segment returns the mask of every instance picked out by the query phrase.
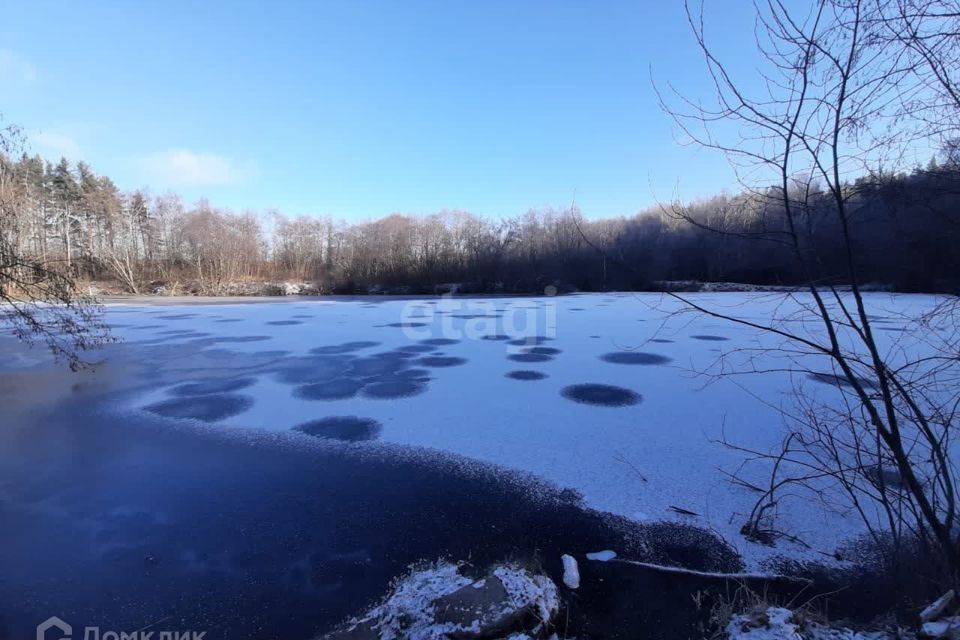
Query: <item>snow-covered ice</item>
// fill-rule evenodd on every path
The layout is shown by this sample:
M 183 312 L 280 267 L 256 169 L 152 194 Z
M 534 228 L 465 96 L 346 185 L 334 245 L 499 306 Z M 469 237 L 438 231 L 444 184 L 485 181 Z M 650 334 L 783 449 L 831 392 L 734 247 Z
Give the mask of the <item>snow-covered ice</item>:
M 797 500 L 781 505 L 780 524 L 808 546 L 783 541 L 773 548 L 745 541 L 738 533 L 757 495 L 729 482 L 728 473 L 739 470 L 744 456 L 720 444 L 720 438 L 760 450 L 775 448 L 782 440 L 783 420 L 779 408 L 790 408 L 796 385 L 827 398 L 841 394 L 835 386 L 790 370 L 801 365 L 830 376 L 829 364 L 779 350 L 784 340 L 752 328 L 696 313 L 676 313 L 683 305 L 660 294 L 583 294 L 550 298 L 407 299 L 334 299 L 216 304 L 111 304 L 106 313 L 125 343 L 114 348 L 149 369 L 153 357 L 172 370 L 182 358 L 182 373 L 144 385 L 114 409 L 124 411 L 164 408 L 172 420 L 198 409 L 218 428 L 285 432 L 329 418 L 357 418 L 328 424 L 367 424 L 346 446 L 363 446 L 363 438 L 444 451 L 528 473 L 579 492 L 588 506 L 639 521 L 676 520 L 712 529 L 734 546 L 751 566 L 775 554 L 822 560 L 832 555 L 839 542 L 862 531 L 855 515 L 825 511 L 821 505 Z M 776 318 L 780 326 L 817 335 L 819 324 L 803 312 L 803 295 L 742 293 L 688 294 L 697 304 L 763 324 Z M 874 293 L 866 296 L 883 344 L 910 354 L 927 348 L 912 319 L 936 305 L 937 297 Z M 173 403 L 204 397 L 190 394 L 212 379 L 232 378 L 198 406 Z M 318 354 L 330 368 L 306 391 Z M 748 467 L 740 470 L 761 483 L 765 469 Z M 198 354 L 216 358 L 217 367 L 193 363 Z M 704 375 L 721 369 L 739 374 L 720 378 Z M 515 345 L 518 336 L 539 338 Z M 738 375 L 756 368 L 765 373 Z

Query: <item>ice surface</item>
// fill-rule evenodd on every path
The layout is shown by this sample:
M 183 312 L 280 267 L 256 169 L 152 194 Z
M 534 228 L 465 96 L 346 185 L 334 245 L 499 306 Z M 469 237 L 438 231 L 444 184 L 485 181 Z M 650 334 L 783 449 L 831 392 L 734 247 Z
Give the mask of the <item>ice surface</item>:
M 236 389 L 253 404 L 235 403 L 220 413 L 218 404 L 197 413 L 225 430 L 285 431 L 326 418 L 349 416 L 381 425 L 378 441 L 441 450 L 532 474 L 582 494 L 588 506 L 638 520 L 677 520 L 714 530 L 737 548 L 750 566 L 777 553 L 821 561 L 832 554 L 841 540 L 862 532 L 855 515 L 825 511 L 820 504 L 798 500 L 782 503 L 778 523 L 808 546 L 781 541 L 773 548 L 745 541 L 738 533 L 757 494 L 729 483 L 726 473 L 739 469 L 744 457 L 719 443 L 722 438 L 750 448 L 775 449 L 784 437 L 780 407 L 789 408 L 796 385 L 822 398 L 840 398 L 845 390 L 832 383 L 829 362 L 780 350 L 784 340 L 753 328 L 694 313 L 679 313 L 680 303 L 658 294 L 580 295 L 554 298 L 495 298 L 439 300 L 321 300 L 297 302 L 169 305 L 109 305 L 107 315 L 127 342 L 114 348 L 144 367 L 142 389 L 115 408 L 132 412 L 158 406 L 174 416 L 191 414 L 173 401 L 195 391 Z M 698 304 L 758 323 L 769 323 L 815 337 L 820 329 L 803 296 L 782 294 L 718 293 L 690 295 Z M 883 325 L 907 330 L 879 333 L 878 340 L 893 353 L 919 354 L 929 347 L 911 319 L 937 304 L 933 296 L 868 294 L 867 304 Z M 616 387 L 636 396 L 618 406 L 599 406 L 566 398 L 579 384 L 594 390 Z M 762 484 L 767 469 L 749 465 L 740 471 Z M 725 371 L 766 370 L 758 374 L 714 378 L 721 365 Z

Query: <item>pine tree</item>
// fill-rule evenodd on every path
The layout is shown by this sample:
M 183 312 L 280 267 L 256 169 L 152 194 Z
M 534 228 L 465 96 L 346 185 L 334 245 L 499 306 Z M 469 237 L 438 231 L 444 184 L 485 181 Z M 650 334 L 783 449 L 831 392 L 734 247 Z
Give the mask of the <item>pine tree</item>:
M 72 271 L 73 267 L 74 239 L 80 229 L 80 222 L 76 215 L 76 209 L 80 199 L 80 187 L 71 170 L 69 162 L 66 158 L 62 158 L 50 174 L 50 187 L 54 209 L 57 230 L 60 235 L 65 253 L 66 263 L 68 271 Z

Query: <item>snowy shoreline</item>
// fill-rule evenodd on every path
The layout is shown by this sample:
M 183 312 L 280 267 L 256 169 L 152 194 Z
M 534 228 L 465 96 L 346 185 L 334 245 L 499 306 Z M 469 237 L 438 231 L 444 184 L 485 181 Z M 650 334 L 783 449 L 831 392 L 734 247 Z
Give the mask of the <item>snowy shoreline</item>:
M 212 288 L 197 285 L 181 286 L 156 285 L 150 292 L 128 293 L 113 283 L 101 282 L 80 283 L 81 288 L 107 302 L 142 301 L 157 299 L 211 301 L 221 299 L 230 299 L 239 301 L 291 299 L 298 300 L 315 298 L 330 299 L 368 298 L 407 299 L 452 296 L 467 298 L 502 297 L 527 297 L 543 295 L 574 295 L 585 294 L 610 295 L 664 293 L 802 293 L 810 290 L 806 285 L 770 285 L 736 282 L 705 282 L 694 280 L 653 281 L 647 288 L 632 290 L 582 291 L 564 284 L 545 285 L 544 291 L 505 292 L 494 288 L 489 290 L 460 283 L 437 284 L 432 290 L 420 290 L 404 286 L 389 287 L 374 285 L 365 290 L 348 293 L 334 293 L 315 283 L 294 281 L 264 281 L 228 283 Z M 885 283 L 865 283 L 860 286 L 862 292 L 895 292 L 893 285 Z M 851 291 L 850 284 L 835 284 L 833 289 L 843 292 Z

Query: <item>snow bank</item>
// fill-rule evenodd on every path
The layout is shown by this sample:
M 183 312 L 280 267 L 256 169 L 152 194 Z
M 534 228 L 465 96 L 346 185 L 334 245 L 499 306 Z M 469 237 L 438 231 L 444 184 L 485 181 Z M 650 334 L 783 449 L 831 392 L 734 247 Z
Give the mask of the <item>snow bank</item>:
M 486 637 L 492 632 L 500 632 L 511 637 L 538 637 L 546 631 L 559 609 L 560 601 L 556 587 L 548 577 L 532 573 L 519 567 L 507 565 L 498 566 L 484 578 L 474 581 L 461 574 L 462 566 L 442 561 L 413 571 L 395 582 L 391 592 L 384 602 L 363 615 L 348 622 L 343 629 L 328 635 L 327 639 L 365 638 L 423 640 L 445 640 L 452 636 L 461 638 Z M 525 620 L 531 615 L 534 621 L 526 625 Z
M 549 577 L 539 574 L 533 574 L 526 570 L 509 566 L 499 566 L 492 572 L 502 583 L 507 592 L 510 602 L 515 610 L 530 608 L 535 612 L 543 626 L 547 625 L 553 618 L 559 610 L 560 602 L 556 586 Z
M 392 592 L 384 602 L 359 619 L 353 620 L 346 627 L 353 628 L 368 623 L 384 640 L 404 635 L 412 640 L 436 638 L 442 638 L 447 633 L 457 630 L 457 626 L 452 624 L 438 624 L 434 621 L 432 602 L 438 598 L 471 583 L 470 579 L 460 574 L 460 567 L 451 563 L 441 562 L 413 572 L 395 582 Z
M 763 610 L 733 616 L 726 628 L 730 640 L 885 640 L 892 637 L 887 633 L 882 631 L 866 632 L 856 631 L 843 627 L 833 627 L 805 620 L 794 612 L 788 609 L 779 607 L 769 607 Z

